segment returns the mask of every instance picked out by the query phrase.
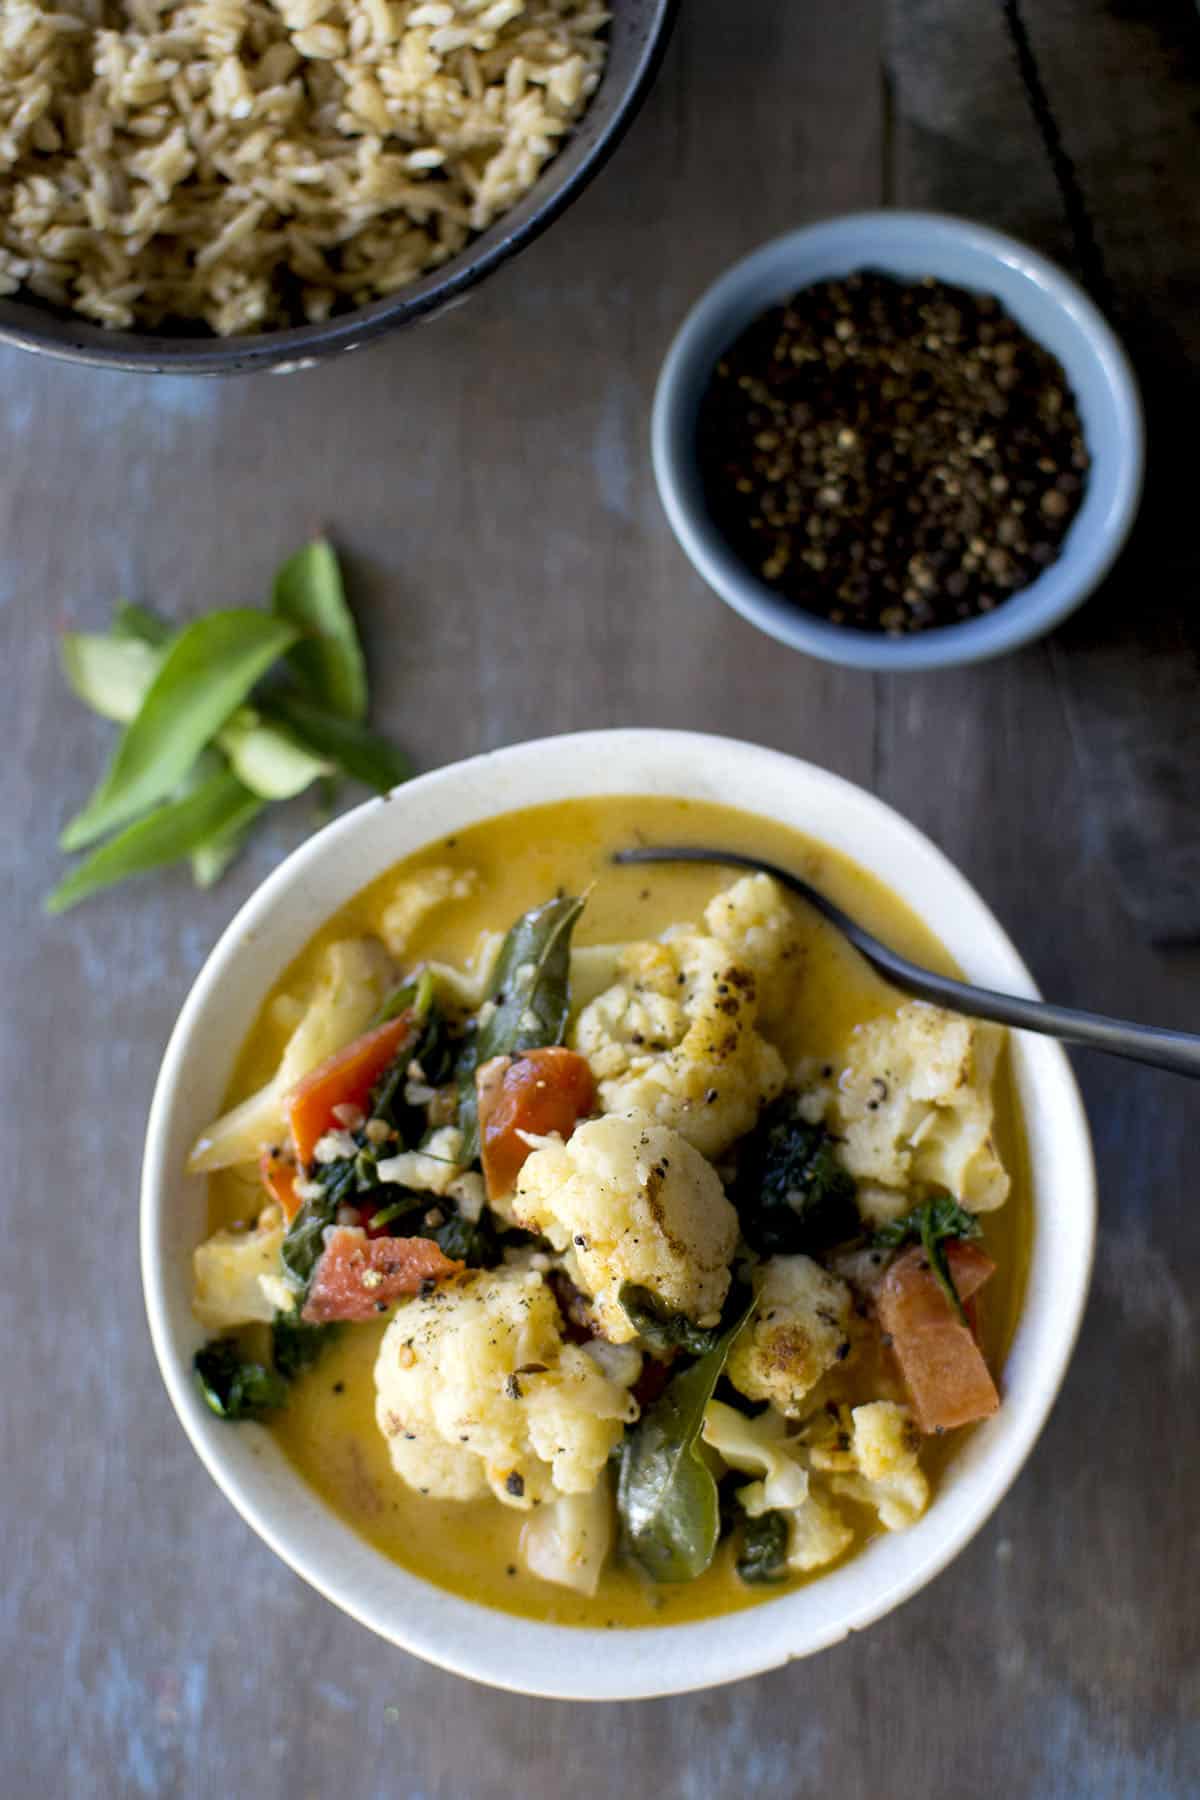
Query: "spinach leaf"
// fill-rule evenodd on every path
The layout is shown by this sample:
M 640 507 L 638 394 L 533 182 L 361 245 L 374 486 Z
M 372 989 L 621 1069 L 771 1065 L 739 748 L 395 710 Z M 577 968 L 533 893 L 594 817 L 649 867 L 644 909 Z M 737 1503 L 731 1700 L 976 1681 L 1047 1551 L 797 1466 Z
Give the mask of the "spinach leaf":
M 374 1016 L 372 1026 L 383 1024 L 409 1011 L 420 1031 L 412 1046 L 405 1054 L 405 1066 L 414 1059 L 419 1063 L 428 1086 L 439 1087 L 453 1075 L 457 1053 L 448 1022 L 436 997 L 436 985 L 433 975 L 426 969 L 405 981 L 384 1000 Z
M 738 1175 L 731 1196 L 739 1213 L 743 1234 L 752 1247 L 764 1255 L 810 1253 L 854 1236 L 859 1229 L 854 1178 L 837 1161 L 832 1136 L 822 1124 L 810 1124 L 799 1115 L 795 1098 L 788 1095 L 768 1109 L 740 1151 Z
M 295 628 L 250 609 L 228 609 L 207 615 L 184 628 L 170 646 L 136 714 L 123 732 L 107 772 L 82 812 L 69 822 L 60 839 L 63 849 L 81 849 L 133 819 L 176 790 L 201 751 L 244 700 L 256 682 L 296 639 Z
M 384 795 L 407 778 L 412 769 L 408 759 L 385 739 L 360 722 L 342 717 L 294 693 L 280 691 L 255 701 L 264 719 L 288 730 L 301 747 L 333 765 L 345 775 Z
M 469 1165 L 478 1157 L 480 1149 L 474 1070 L 494 1057 L 561 1043 L 569 1010 L 569 958 L 571 935 L 584 907 L 584 899 L 560 896 L 525 913 L 510 929 L 501 948 L 489 989 L 484 1018 L 460 1060 L 458 1072 L 459 1101 L 458 1121 L 464 1135 L 463 1159 Z
M 710 1565 L 719 1539 L 719 1500 L 716 1480 L 698 1452 L 704 1412 L 736 1336 L 755 1304 L 752 1290 L 740 1289 L 730 1298 L 720 1334 L 710 1350 L 671 1380 L 661 1395 L 625 1437 L 618 1486 L 618 1505 L 627 1550 L 658 1583 L 692 1580 Z
M 967 1325 L 968 1321 L 949 1269 L 944 1246 L 951 1239 L 976 1239 L 983 1233 L 978 1219 L 964 1209 L 948 1193 L 933 1197 L 914 1208 L 905 1216 L 879 1229 L 872 1240 L 877 1247 L 897 1248 L 916 1240 L 922 1244 L 934 1275 L 962 1324 Z
M 290 557 L 276 573 L 272 597 L 273 612 L 301 630 L 305 636 L 287 654 L 289 666 L 314 700 L 342 718 L 361 723 L 367 713 L 367 684 L 363 652 L 346 599 L 337 556 L 327 539 L 318 538 Z
M 462 1261 L 469 1267 L 493 1267 L 501 1261 L 502 1250 L 500 1237 L 490 1214 L 485 1210 L 477 1221 L 471 1221 L 456 1212 L 450 1215 L 441 1226 L 431 1228 L 423 1225 L 413 1234 L 434 1240 L 448 1258 Z M 444 1210 L 446 1202 L 442 1201 L 438 1206 Z
M 397 1194 L 371 1216 L 374 1227 L 397 1225 L 392 1235 L 403 1238 L 420 1237 L 437 1243 L 447 1257 L 463 1262 L 469 1267 L 494 1267 L 502 1258 L 502 1241 L 492 1216 L 485 1210 L 476 1222 L 457 1212 L 453 1201 L 427 1193 L 415 1193 L 401 1189 L 383 1188 L 384 1194 Z M 431 1226 L 425 1222 L 430 1213 L 442 1215 L 442 1223 Z
M 623 1283 L 619 1291 L 619 1302 L 644 1344 L 657 1355 L 678 1350 L 693 1356 L 702 1356 L 712 1349 L 720 1336 L 720 1327 L 705 1329 L 696 1325 L 683 1314 L 671 1312 L 651 1290 L 631 1283 Z
M 46 913 L 59 914 L 102 889 L 130 877 L 159 869 L 211 843 L 213 838 L 242 829 L 256 814 L 260 804 L 232 773 L 222 767 L 185 797 L 165 803 L 109 840 L 73 869 L 43 902 Z
M 324 1249 L 323 1232 L 335 1222 L 338 1207 L 343 1201 L 352 1202 L 357 1186 L 354 1158 L 346 1158 L 321 1169 L 323 1188 L 320 1196 L 305 1200 L 293 1219 L 284 1238 L 280 1253 L 283 1277 L 302 1300 L 307 1293 L 316 1264 Z
M 193 1368 L 205 1403 L 219 1417 L 232 1421 L 259 1418 L 264 1412 L 276 1409 L 286 1404 L 287 1392 L 286 1383 L 279 1374 L 261 1364 L 243 1360 L 236 1338 L 222 1337 L 207 1344 L 197 1351 L 193 1360 Z
M 298 1313 L 278 1312 L 272 1324 L 272 1359 L 276 1374 L 289 1383 L 300 1373 L 314 1366 L 338 1330 L 337 1324 L 309 1324 L 300 1319 Z
M 782 1511 L 770 1510 L 754 1518 L 746 1517 L 743 1525 L 741 1547 L 736 1563 L 737 1574 L 745 1583 L 764 1584 L 779 1582 L 787 1578 L 788 1520 Z
M 387 1195 L 396 1194 L 397 1198 L 385 1200 L 371 1216 L 371 1223 L 374 1229 L 393 1225 L 397 1219 L 406 1219 L 417 1210 L 428 1210 L 433 1202 L 434 1196 L 396 1187 L 388 1186 L 383 1190 Z M 418 1235 L 416 1229 L 406 1229 L 390 1234 L 394 1236 L 409 1236 Z

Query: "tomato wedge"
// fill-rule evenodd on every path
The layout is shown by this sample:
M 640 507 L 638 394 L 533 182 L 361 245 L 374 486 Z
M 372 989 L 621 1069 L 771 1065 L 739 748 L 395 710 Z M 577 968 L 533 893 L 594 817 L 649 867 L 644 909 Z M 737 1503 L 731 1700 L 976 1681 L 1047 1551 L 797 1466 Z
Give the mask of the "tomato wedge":
M 999 1409 L 999 1394 L 974 1335 L 959 1319 L 933 1273 L 923 1248 L 917 1244 L 899 1256 L 886 1272 L 875 1300 L 880 1326 L 889 1337 L 921 1431 L 928 1433 L 950 1429 L 985 1418 Z M 945 1246 L 948 1266 L 960 1299 L 965 1305 L 994 1272 L 994 1262 L 976 1245 L 959 1240 Z
M 287 1112 L 298 1164 L 305 1169 L 311 1163 L 318 1140 L 338 1124 L 333 1108 L 349 1104 L 365 1110 L 373 1087 L 413 1034 L 412 1014 L 407 1012 L 356 1039 L 302 1078 L 287 1098 Z
M 290 1223 L 300 1209 L 301 1201 L 295 1190 L 298 1169 L 293 1158 L 276 1148 L 270 1148 L 263 1151 L 259 1160 L 260 1177 L 268 1194 L 280 1207 L 286 1221 Z
M 426 1281 L 437 1281 L 459 1272 L 465 1265 L 447 1258 L 436 1243 L 426 1239 L 381 1237 L 369 1240 L 359 1227 L 335 1227 L 330 1231 L 325 1248 L 317 1263 L 301 1317 L 307 1324 L 340 1321 L 364 1322 L 374 1318 L 398 1298 L 418 1292 Z
M 482 1164 L 489 1200 L 500 1199 L 512 1192 L 518 1173 L 532 1150 L 519 1133 L 569 1137 L 579 1120 L 595 1108 L 595 1082 L 585 1057 L 560 1046 L 530 1050 L 514 1057 L 495 1057 L 475 1072 Z

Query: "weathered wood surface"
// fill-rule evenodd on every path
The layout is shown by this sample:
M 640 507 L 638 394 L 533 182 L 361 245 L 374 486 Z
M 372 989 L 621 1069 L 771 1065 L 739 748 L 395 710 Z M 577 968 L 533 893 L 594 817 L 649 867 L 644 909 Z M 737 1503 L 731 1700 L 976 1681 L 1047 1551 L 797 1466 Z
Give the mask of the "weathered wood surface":
M 99 622 L 119 591 L 185 608 L 259 596 L 272 565 L 312 523 L 330 522 L 349 551 L 383 719 L 425 766 L 534 733 L 625 722 L 703 726 L 797 751 L 877 788 L 933 834 L 979 884 L 1054 995 L 1186 1026 L 1200 1014 L 1200 954 L 1155 951 L 1133 914 L 1155 925 L 1145 826 L 1154 807 L 1181 848 L 1161 869 L 1185 897 L 1195 885 L 1195 403 L 1200 232 L 1195 214 L 1200 45 L 1191 6 L 1038 0 L 1033 39 L 1118 292 L 1151 375 L 1156 480 L 1139 545 L 1111 590 L 1052 642 L 978 671 L 894 682 L 822 668 L 779 649 L 732 616 L 691 574 L 663 522 L 647 468 L 647 409 L 655 368 L 686 303 L 735 255 L 804 218 L 885 200 L 975 212 L 1071 259 L 1058 201 L 995 8 L 692 0 L 647 110 L 606 175 L 543 241 L 461 311 L 359 357 L 300 376 L 215 385 L 107 376 L 0 354 L 0 624 L 11 697 L 4 802 L 3 1078 L 10 1137 L 4 1289 L 2 1774 L 4 1796 L 396 1796 L 448 1800 L 656 1793 L 688 1800 L 815 1795 L 1190 1796 L 1200 1785 L 1200 1632 L 1194 1542 L 1200 1491 L 1197 1096 L 1182 1080 L 1080 1059 L 1103 1179 L 1103 1227 L 1095 1293 L 1067 1389 L 1028 1468 L 989 1526 L 934 1587 L 861 1638 L 753 1683 L 672 1701 L 581 1710 L 476 1690 L 382 1646 L 299 1583 L 251 1536 L 199 1468 L 162 1394 L 142 1318 L 134 1235 L 141 1129 L 160 1051 L 187 986 L 226 917 L 308 823 L 302 804 L 208 897 L 166 880 L 45 923 L 36 906 L 56 875 L 55 828 L 93 776 L 106 732 L 66 699 L 55 668 L 55 621 Z

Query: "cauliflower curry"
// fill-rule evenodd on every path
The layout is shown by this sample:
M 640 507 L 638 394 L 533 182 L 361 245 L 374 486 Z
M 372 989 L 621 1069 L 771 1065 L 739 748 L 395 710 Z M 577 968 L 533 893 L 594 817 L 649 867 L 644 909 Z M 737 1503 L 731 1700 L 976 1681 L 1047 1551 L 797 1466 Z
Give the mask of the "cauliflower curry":
M 212 1335 L 195 1362 L 206 1401 L 225 1418 L 258 1420 L 343 1519 L 409 1569 L 473 1599 L 558 1623 L 640 1625 L 702 1617 L 753 1603 L 816 1575 L 880 1532 L 905 1529 L 925 1512 L 957 1431 L 997 1409 L 1001 1360 L 1020 1298 L 1025 1207 L 1020 1146 L 1001 1031 L 899 997 L 835 933 L 766 877 L 699 867 L 614 867 L 610 853 L 634 841 L 710 842 L 793 866 L 909 955 L 949 967 L 931 934 L 863 870 L 780 826 L 708 803 L 614 797 L 503 816 L 427 848 L 368 887 L 322 930 L 270 995 L 236 1069 L 228 1110 L 194 1146 L 190 1168 L 211 1175 L 213 1235 L 195 1250 L 194 1311 Z

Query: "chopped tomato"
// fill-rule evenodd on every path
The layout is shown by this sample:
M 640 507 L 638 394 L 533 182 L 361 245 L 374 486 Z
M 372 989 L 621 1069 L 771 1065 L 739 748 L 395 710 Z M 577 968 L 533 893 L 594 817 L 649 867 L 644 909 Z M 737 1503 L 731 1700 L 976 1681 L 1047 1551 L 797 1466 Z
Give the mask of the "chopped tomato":
M 987 1417 L 999 1408 L 999 1395 L 973 1332 L 958 1318 L 920 1245 L 906 1251 L 890 1266 L 878 1290 L 876 1305 L 881 1328 L 889 1337 L 921 1431 L 928 1433 L 950 1429 Z M 958 1239 L 946 1246 L 947 1263 L 958 1294 L 965 1305 L 994 1272 L 994 1262 L 977 1246 Z
M 400 1297 L 418 1292 L 426 1281 L 436 1282 L 460 1271 L 464 1264 L 448 1259 L 435 1242 L 421 1238 L 368 1238 L 360 1228 L 336 1226 L 329 1234 L 325 1248 L 317 1263 L 301 1317 L 307 1323 L 371 1320 Z
M 549 1047 L 491 1059 L 475 1072 L 482 1162 L 489 1200 L 496 1200 L 509 1194 L 532 1147 L 519 1134 L 570 1136 L 580 1118 L 595 1110 L 595 1085 L 587 1059 L 563 1047 Z
M 412 1014 L 405 1013 L 358 1038 L 314 1069 L 298 1083 L 287 1098 L 287 1110 L 297 1161 L 307 1169 L 319 1139 L 339 1124 L 333 1108 L 345 1105 L 365 1110 L 372 1090 L 412 1035 Z
M 301 1200 L 294 1190 L 298 1172 L 295 1160 L 275 1147 L 262 1151 L 259 1162 L 260 1177 L 267 1192 L 280 1207 L 286 1221 L 290 1223 L 300 1209 Z

